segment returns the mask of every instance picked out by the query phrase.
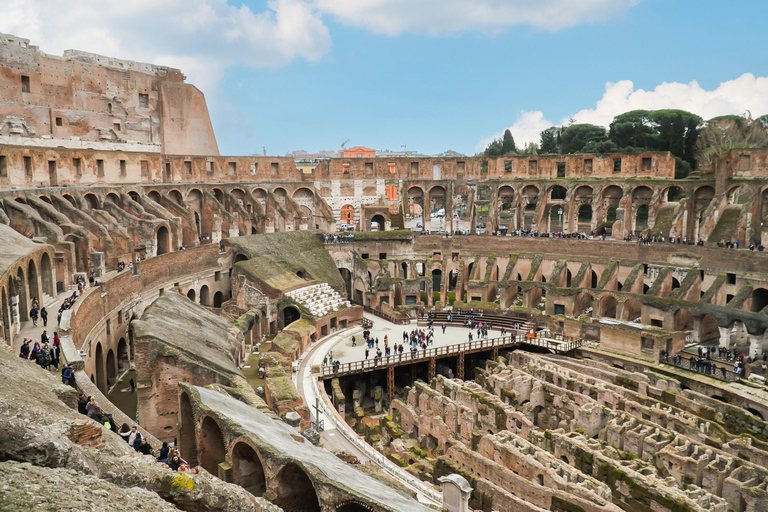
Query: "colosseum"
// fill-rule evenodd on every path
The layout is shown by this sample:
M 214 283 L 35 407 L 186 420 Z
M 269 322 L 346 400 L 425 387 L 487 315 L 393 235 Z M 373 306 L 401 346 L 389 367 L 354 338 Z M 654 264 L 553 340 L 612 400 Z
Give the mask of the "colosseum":
M 356 511 L 757 512 L 768 510 L 768 389 L 765 382 L 768 345 L 768 149 L 732 150 L 686 179 L 675 179 L 676 160 L 667 152 L 433 158 L 400 156 L 319 159 L 308 164 L 289 157 L 220 155 L 203 93 L 185 80 L 181 70 L 76 51 L 48 56 L 24 39 L 0 33 L 0 333 L 5 384 L 0 392 L 0 510 L 90 510 L 115 506 L 128 510 L 352 512 Z

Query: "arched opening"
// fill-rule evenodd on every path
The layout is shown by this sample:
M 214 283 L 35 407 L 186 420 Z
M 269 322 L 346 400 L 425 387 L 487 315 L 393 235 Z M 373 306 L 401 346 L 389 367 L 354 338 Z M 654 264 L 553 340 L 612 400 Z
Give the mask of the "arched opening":
M 596 289 L 598 286 L 598 278 L 597 274 L 593 269 L 591 272 L 591 276 L 590 287 Z
M 716 341 L 719 342 L 720 338 L 720 329 L 716 318 L 709 314 L 705 314 L 701 320 L 701 325 L 700 342 L 703 343 Z
M 68 194 L 64 194 L 62 195 L 73 207 L 78 208 L 78 206 L 75 199 L 72 195 Z
M 754 416 L 758 417 L 759 419 L 764 421 L 764 418 L 761 412 L 753 408 L 749 407 L 746 410 Z
M 609 206 L 606 216 L 606 222 L 612 224 L 616 222 L 617 218 L 617 213 L 618 205 L 613 205 Z
M 84 196 L 85 204 L 86 202 L 86 207 L 90 209 L 95 209 L 99 208 L 99 204 L 98 199 L 94 194 L 89 193 Z
M 377 214 L 372 217 L 370 231 L 384 231 L 386 228 L 384 215 Z
M 102 346 L 101 342 L 98 342 L 96 347 L 95 362 L 95 366 L 96 384 L 100 391 L 105 394 L 107 393 L 107 384 L 105 376 L 104 359 Z
M 183 198 L 181 194 L 178 190 L 171 190 L 168 195 L 170 199 L 180 205 L 183 205 Z
M 586 292 L 581 292 L 575 297 L 574 302 L 574 309 L 573 316 L 576 317 L 580 316 L 584 314 L 591 316 L 593 296 Z
M 578 223 L 590 223 L 592 219 L 592 206 L 589 204 L 583 204 L 579 207 L 578 214 Z
M 235 257 L 234 263 L 237 263 L 242 261 L 246 261 L 249 259 L 248 258 L 245 254 L 241 253 L 237 253 Z
M 52 267 L 51 258 L 47 252 L 41 256 L 41 273 L 42 289 L 44 293 L 54 297 L 56 296 L 54 285 L 55 280 Z
M 161 201 L 161 196 L 159 192 L 155 190 L 153 190 L 148 193 L 148 197 L 153 201 L 159 204 Z
M 570 270 L 566 268 L 566 287 L 571 287 L 572 275 L 571 271 Z
M 128 350 L 128 346 L 125 338 L 120 338 L 117 349 L 118 367 L 118 371 L 123 371 L 129 367 L 130 362 Z
M 438 269 L 434 269 L 432 272 L 433 292 L 440 292 L 442 283 L 442 270 Z
M 37 271 L 37 267 L 34 260 L 30 260 L 28 264 L 28 271 L 27 275 L 28 279 L 28 293 L 33 301 L 36 297 L 38 300 L 40 305 L 37 308 L 41 308 L 43 304 L 43 300 L 42 295 L 39 284 L 39 280 Z
M 354 227 L 354 208 L 351 204 L 347 204 L 341 207 L 340 216 L 340 221 L 342 224 L 342 228 L 344 225 L 348 228 Z
M 632 321 L 638 321 L 641 316 L 642 306 L 640 302 L 636 299 L 630 298 L 625 301 L 624 306 L 623 316 L 623 320 Z
M 535 426 L 541 428 L 546 428 L 544 424 L 544 407 L 540 405 L 534 406 L 533 415 L 533 421 Z
M 194 288 L 191 288 L 187 293 L 187 297 L 193 302 L 195 302 L 196 296 L 196 294 Z
M 111 348 L 107 354 L 106 363 L 106 367 L 107 385 L 111 386 L 115 383 L 117 375 L 117 364 L 114 352 Z
M 19 266 L 17 273 L 15 287 L 17 288 L 18 298 L 18 305 L 20 320 L 25 321 L 29 320 L 29 311 L 30 305 L 27 294 L 27 284 L 23 269 Z
M 111 203 L 116 205 L 120 205 L 121 203 L 120 197 L 115 193 L 109 193 L 105 198 L 105 202 Z
M 682 188 L 677 186 L 672 186 L 667 189 L 666 200 L 668 202 L 679 202 L 682 197 L 684 196 L 684 192 Z
M 693 317 L 689 311 L 683 308 L 676 310 L 674 317 L 674 331 L 687 331 L 693 329 Z
M 609 295 L 602 298 L 600 303 L 601 313 L 601 317 L 612 318 L 616 318 L 617 301 L 615 297 Z
M 260 459 L 254 449 L 249 445 L 239 441 L 234 447 L 232 451 L 233 481 L 235 484 L 239 485 L 258 498 L 263 495 L 266 489 L 266 481 L 264 469 Z
M 420 187 L 414 186 L 407 190 L 408 206 L 408 211 L 407 213 L 410 220 L 410 228 L 414 231 L 422 231 L 424 228 L 425 222 L 424 215 L 424 192 Z
M 203 285 L 200 290 L 200 304 L 206 306 L 210 306 L 210 294 L 209 289 L 207 285 Z
M 565 187 L 558 185 L 554 185 L 550 190 L 550 200 L 565 200 L 566 198 L 567 191 Z
M 300 313 L 297 308 L 292 306 L 288 306 L 283 309 L 284 326 L 287 326 L 300 319 Z
M 550 207 L 550 223 L 549 232 L 562 232 L 565 219 L 567 215 L 567 210 L 561 205 L 555 204 Z
M 409 267 L 407 262 L 402 262 L 401 266 L 402 272 L 402 276 L 404 279 L 408 279 L 408 273 Z
M 1 316 L 3 327 L 3 338 L 6 344 L 10 344 L 11 340 L 10 324 L 10 320 L 9 305 L 6 290 L 4 287 L 2 290 L 2 299 L 0 303 L 0 307 L 2 308 L 2 316 Z
M 132 201 L 139 203 L 140 201 L 140 197 L 137 191 L 129 191 L 128 194 Z
M 216 422 L 210 417 L 206 416 L 203 420 L 201 428 L 200 465 L 207 471 L 214 476 L 218 476 L 218 465 L 225 461 L 225 446 L 222 433 Z
M 214 295 L 213 303 L 213 307 L 216 308 L 221 308 L 223 301 L 223 295 L 221 291 L 217 291 Z
M 648 205 L 643 204 L 637 208 L 636 215 L 635 231 L 641 231 L 648 228 L 649 210 Z
M 193 467 L 198 465 L 198 454 L 195 439 L 195 421 L 191 401 L 187 393 L 182 393 L 180 399 L 180 420 L 178 436 L 179 450 L 183 455 L 186 461 Z
M 282 468 L 276 477 L 277 487 L 277 497 L 274 503 L 282 508 L 285 512 L 319 512 L 321 510 L 316 492 L 311 481 L 304 471 L 297 465 L 293 463 L 289 463 Z
M 219 203 L 223 205 L 224 203 L 224 195 L 221 189 L 215 187 L 212 191 L 215 198 Z
M 449 276 L 449 281 L 448 285 L 449 287 L 449 291 L 453 291 L 456 289 L 458 278 L 458 269 L 454 269 L 450 271 Z
M 752 297 L 751 312 L 759 312 L 768 307 L 768 291 L 764 288 L 755 288 L 752 293 Z
M 170 252 L 170 237 L 168 229 L 165 225 L 158 228 L 156 236 L 157 250 L 157 255 L 161 255 Z

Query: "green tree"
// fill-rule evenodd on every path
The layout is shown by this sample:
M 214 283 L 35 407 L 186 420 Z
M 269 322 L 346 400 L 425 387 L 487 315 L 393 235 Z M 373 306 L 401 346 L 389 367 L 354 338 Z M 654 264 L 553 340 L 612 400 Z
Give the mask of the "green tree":
M 515 143 L 512 135 L 509 129 L 505 129 L 502 140 L 502 146 L 501 150 L 503 155 L 507 155 L 515 153 L 516 151 Z
M 542 154 L 553 154 L 560 153 L 561 135 L 562 127 L 553 126 L 541 132 L 541 139 L 539 147 L 539 152 Z
M 748 114 L 747 117 L 735 116 L 720 116 L 709 120 L 701 132 L 696 145 L 696 159 L 702 168 L 706 168 L 714 164 L 715 159 L 724 155 L 733 149 L 761 148 L 768 147 L 768 132 L 760 119 L 753 120 Z
M 561 138 L 561 147 L 562 153 L 576 153 L 583 152 L 585 146 L 589 143 L 600 143 L 608 140 L 608 135 L 605 128 L 590 124 L 574 124 L 563 128 Z
M 651 137 L 654 131 L 649 120 L 649 112 L 646 110 L 634 110 L 616 116 L 609 126 L 609 138 L 620 148 L 636 147 L 641 148 L 647 148 Z
M 498 139 L 495 139 L 487 146 L 484 152 L 485 156 L 493 157 L 497 157 L 503 155 L 503 147 L 502 140 Z

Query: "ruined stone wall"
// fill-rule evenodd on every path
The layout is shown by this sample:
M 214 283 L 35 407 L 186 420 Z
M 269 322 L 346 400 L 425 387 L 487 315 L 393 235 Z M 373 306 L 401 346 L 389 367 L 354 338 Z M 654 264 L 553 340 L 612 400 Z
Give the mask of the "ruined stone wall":
M 0 108 L 0 142 L 52 147 L 95 148 L 111 150 L 158 152 L 163 151 L 170 154 L 187 153 L 193 148 L 203 154 L 219 154 L 203 95 L 193 86 L 183 83 L 184 78 L 180 71 L 170 68 L 100 56 L 78 51 L 66 51 L 63 57 L 47 55 L 24 39 L 0 34 L 0 88 L 4 89 L 7 101 Z

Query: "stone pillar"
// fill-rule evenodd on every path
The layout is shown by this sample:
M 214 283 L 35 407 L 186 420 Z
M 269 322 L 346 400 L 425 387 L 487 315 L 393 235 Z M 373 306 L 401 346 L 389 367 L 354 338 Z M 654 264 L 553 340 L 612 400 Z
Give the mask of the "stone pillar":
M 233 479 L 233 469 L 231 465 L 225 462 L 218 463 L 218 478 L 226 482 L 232 483 Z
M 473 489 L 465 478 L 457 474 L 453 474 L 442 477 L 438 480 L 442 487 L 443 504 L 442 505 L 443 510 L 449 512 L 470 512 L 469 503 L 470 496 Z
M 383 388 L 380 386 L 376 386 L 373 391 L 373 396 L 375 409 L 375 413 L 381 413 L 383 409 L 382 405 L 383 393 Z
M 91 264 L 91 268 L 93 272 L 95 278 L 99 278 L 103 276 L 105 272 L 105 256 L 103 252 L 93 252 L 90 254 Z
M 730 346 L 730 330 L 726 327 L 719 326 L 718 328 L 720 332 L 720 341 L 719 346 L 727 348 Z

